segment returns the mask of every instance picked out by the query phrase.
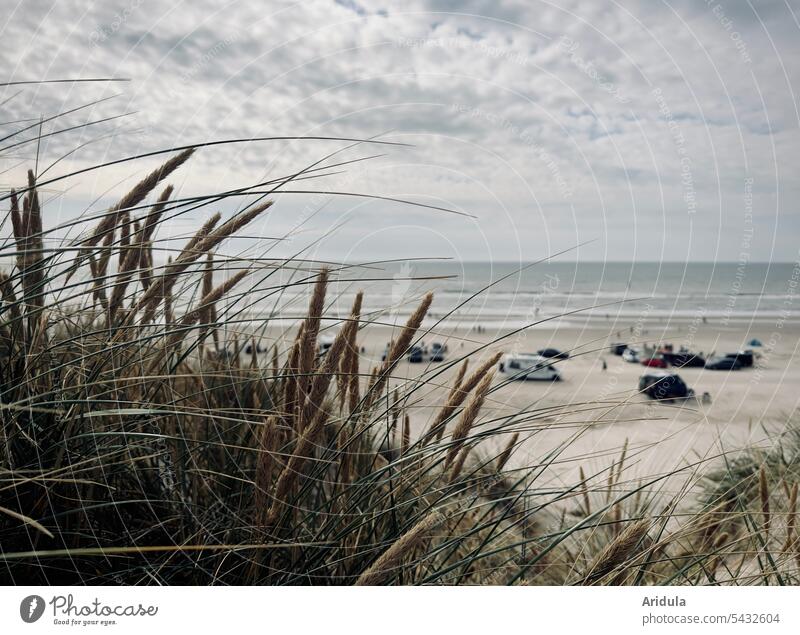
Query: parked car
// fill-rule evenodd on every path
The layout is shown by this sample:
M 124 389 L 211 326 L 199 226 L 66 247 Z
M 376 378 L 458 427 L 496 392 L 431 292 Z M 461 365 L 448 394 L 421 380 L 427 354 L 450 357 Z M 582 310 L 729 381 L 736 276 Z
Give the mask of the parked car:
M 716 357 L 706 361 L 705 368 L 712 370 L 740 370 L 742 366 L 741 362 L 734 357 Z
M 621 356 L 628 347 L 628 345 L 624 343 L 613 343 L 610 348 L 610 353 L 619 356 Z
M 421 363 L 425 361 L 426 349 L 418 345 L 414 345 L 408 350 L 407 359 L 409 363 Z M 388 358 L 392 345 L 391 343 L 387 343 L 381 356 L 381 361 L 385 362 Z
M 407 358 L 410 363 L 421 363 L 427 360 L 431 362 L 439 362 L 444 361 L 446 353 L 448 349 L 447 345 L 437 342 L 431 343 L 430 350 L 422 341 L 419 345 L 415 345 L 410 348 L 408 352 Z M 381 361 L 386 361 L 391 347 L 391 343 L 387 343 L 381 357 Z
M 651 371 L 642 375 L 639 380 L 639 391 L 653 399 L 660 400 L 681 399 L 694 396 L 694 391 L 688 388 L 680 376 L 672 372 L 662 371 Z
M 499 373 L 507 375 L 510 379 L 527 380 L 560 381 L 562 376 L 549 359 L 537 354 L 507 354 L 502 356 L 499 365 Z
M 245 348 L 245 353 L 250 356 L 254 351 L 253 342 L 247 344 Z M 266 350 L 261 347 L 260 343 L 256 343 L 255 348 L 255 353 L 260 354 L 264 353 Z
M 641 363 L 641 352 L 637 349 L 628 347 L 622 354 L 622 359 L 627 362 L 632 363 Z
M 407 357 L 409 363 L 421 363 L 424 361 L 425 353 L 425 349 L 420 346 L 415 345 L 410 348 L 408 355 L 408 359 Z
M 560 359 L 564 360 L 569 358 L 569 353 L 560 351 L 560 350 L 553 348 L 544 348 L 546 349 L 541 349 L 536 353 L 543 357 L 553 359 Z
M 706 360 L 697 354 L 686 351 L 682 351 L 677 353 L 667 352 L 663 353 L 662 356 L 670 365 L 677 367 L 702 367 L 706 365 Z
M 429 354 L 429 362 L 440 362 L 444 361 L 445 357 L 444 356 L 447 351 L 447 346 L 438 342 L 433 342 L 430 347 Z
M 734 353 L 728 353 L 724 355 L 725 358 L 729 358 L 737 360 L 740 364 L 741 367 L 752 367 L 754 363 L 754 354 L 752 350 L 744 350 Z
M 244 350 L 245 354 L 250 355 L 254 354 L 253 353 L 253 344 L 251 343 L 244 347 Z M 259 354 L 263 353 L 265 349 L 261 348 L 261 344 L 256 344 L 255 348 L 255 352 Z
M 648 367 L 665 369 L 668 365 L 664 358 L 660 355 L 655 355 L 655 356 L 644 358 L 642 359 L 641 364 Z
M 320 357 L 324 356 L 328 351 L 332 345 L 335 339 L 335 335 L 329 334 L 324 333 L 319 335 L 317 346 L 317 355 Z

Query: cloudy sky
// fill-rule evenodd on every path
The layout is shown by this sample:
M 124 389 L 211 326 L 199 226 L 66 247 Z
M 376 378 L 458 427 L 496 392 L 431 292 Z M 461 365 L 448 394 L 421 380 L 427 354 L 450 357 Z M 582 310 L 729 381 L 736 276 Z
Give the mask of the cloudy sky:
M 648 0 L 639 2 L 559 1 L 344 0 L 163 3 L 150 0 L 82 2 L 27 0 L 5 15 L 1 57 L 7 81 L 107 77 L 128 78 L 127 82 L 0 86 L 4 137 L 35 120 L 105 97 L 115 97 L 43 125 L 44 133 L 120 115 L 125 116 L 49 137 L 38 147 L 39 169 L 50 177 L 138 153 L 203 141 L 272 136 L 372 138 L 408 145 L 386 146 L 315 140 L 258 142 L 206 148 L 172 179 L 182 195 L 209 194 L 293 173 L 338 150 L 328 163 L 373 157 L 289 186 L 268 218 L 253 230 L 276 255 L 301 251 L 332 259 L 454 257 L 466 260 L 534 260 L 565 249 L 580 260 L 796 260 L 800 233 L 799 182 L 800 3 L 796 0 Z M 51 184 L 46 222 L 55 224 L 109 204 L 155 163 L 144 159 Z M 38 151 L 25 132 L 3 141 L 1 186 L 16 184 Z M 457 214 L 372 199 L 297 192 L 312 190 L 351 192 L 399 198 L 454 210 Z M 211 209 L 176 220 L 170 230 L 176 235 L 190 231 Z M 276 244 L 266 237 L 291 237 Z M 220 208 L 233 214 L 230 200 Z

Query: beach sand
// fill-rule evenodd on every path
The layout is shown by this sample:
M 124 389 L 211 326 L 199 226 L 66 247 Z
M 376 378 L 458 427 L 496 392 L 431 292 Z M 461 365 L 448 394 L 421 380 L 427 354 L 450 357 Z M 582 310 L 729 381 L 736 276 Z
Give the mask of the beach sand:
M 510 425 L 524 433 L 510 464 L 518 467 L 548 464 L 538 480 L 542 483 L 577 483 L 579 466 L 588 474 L 599 474 L 619 458 L 623 445 L 628 444 L 624 483 L 634 484 L 682 468 L 681 475 L 692 476 L 699 464 L 725 452 L 732 453 L 751 444 L 771 444 L 796 411 L 800 397 L 800 356 L 797 349 L 800 325 L 792 323 L 724 324 L 720 321 L 669 323 L 655 319 L 639 324 L 632 334 L 633 326 L 599 320 L 551 325 L 545 323 L 509 336 L 509 329 L 439 328 L 421 338 L 427 345 L 436 340 L 448 344 L 446 362 L 413 364 L 403 361 L 395 369 L 389 388 L 402 385 L 409 389 L 423 377 L 428 381 L 414 390 L 406 403 L 414 438 L 422 434 L 443 402 L 458 367 L 457 360 L 469 355 L 472 369 L 493 352 L 532 352 L 549 346 L 571 353 L 570 359 L 557 362 L 563 382 L 509 381 L 501 374 L 495 378 L 492 391 L 482 411 L 481 425 L 473 432 Z M 735 352 L 755 336 L 766 346 L 753 349 L 761 355 L 754 367 L 732 372 L 692 368 L 675 369 L 698 397 L 678 404 L 663 404 L 638 394 L 638 378 L 647 369 L 608 352 L 610 342 L 645 343 L 670 342 L 677 351 L 681 344 L 703 354 Z M 400 330 L 368 324 L 359 334 L 359 344 L 363 349 L 360 369 L 363 374 L 379 363 L 386 343 Z M 511 434 L 501 434 L 480 443 L 475 452 L 486 457 L 495 456 Z M 264 331 L 265 343 L 277 337 L 287 346 L 294 332 L 276 329 Z M 672 491 L 686 479 L 672 478 L 669 483 L 659 482 L 652 487 Z M 704 392 L 710 393 L 711 403 L 706 405 L 700 398 Z M 513 425 L 504 418 L 515 414 Z

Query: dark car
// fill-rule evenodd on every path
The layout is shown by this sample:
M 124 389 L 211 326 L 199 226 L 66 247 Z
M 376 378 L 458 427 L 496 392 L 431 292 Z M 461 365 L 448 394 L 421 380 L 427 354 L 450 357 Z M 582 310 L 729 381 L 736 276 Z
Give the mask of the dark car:
M 317 356 L 320 358 L 326 355 L 335 341 L 335 337 L 328 333 L 320 335 L 317 345 Z
M 639 382 L 639 391 L 653 399 L 659 400 L 680 399 L 690 397 L 694 394 L 693 390 L 689 389 L 678 374 L 666 372 L 650 372 L 641 376 Z
M 706 363 L 705 368 L 712 370 L 729 370 L 733 371 L 742 369 L 742 365 L 740 361 L 733 357 L 719 357 L 717 358 L 713 358 Z
M 245 346 L 245 353 L 250 355 L 254 352 L 258 354 L 261 354 L 267 351 L 262 347 L 260 342 L 255 343 L 255 352 L 254 349 L 253 341 Z
M 413 363 L 422 363 L 424 360 L 424 354 L 425 352 L 423 348 L 415 345 L 410 348 L 408 355 L 408 362 Z
M 621 356 L 628 347 L 628 345 L 624 343 L 613 343 L 610 348 L 610 353 L 614 355 Z
M 702 357 L 693 353 L 684 351 L 679 353 L 665 352 L 661 356 L 671 365 L 677 367 L 704 367 L 707 361 Z
M 541 349 L 536 353 L 543 357 L 553 359 L 569 359 L 569 353 L 560 351 L 558 349 L 552 348 L 544 348 L 546 349 Z
M 444 355 L 447 351 L 447 346 L 438 342 L 433 342 L 430 347 L 429 358 L 430 362 L 441 362 L 445 359 Z
M 733 353 L 728 353 L 724 355 L 724 358 L 731 359 L 738 361 L 741 367 L 752 367 L 754 362 L 754 355 L 752 350 L 746 350 Z

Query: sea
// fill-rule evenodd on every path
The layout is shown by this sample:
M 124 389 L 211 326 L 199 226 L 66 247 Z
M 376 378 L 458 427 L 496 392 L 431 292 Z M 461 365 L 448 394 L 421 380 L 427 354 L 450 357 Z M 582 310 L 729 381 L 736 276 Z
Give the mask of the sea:
M 364 290 L 363 314 L 366 318 L 389 325 L 403 324 L 426 292 L 433 291 L 434 299 L 426 325 L 434 322 L 458 327 L 517 328 L 539 324 L 550 327 L 557 323 L 575 323 L 610 319 L 623 324 L 654 321 L 708 321 L 733 326 L 758 322 L 786 323 L 800 320 L 800 263 L 725 262 L 721 263 L 595 262 L 554 262 L 522 263 L 407 260 L 384 263 L 359 263 L 332 266 L 326 313 L 331 319 L 347 316 L 356 291 Z M 313 279 L 302 267 L 287 278 L 263 283 L 281 289 L 251 308 L 262 319 L 265 313 L 280 321 L 295 321 L 304 313 Z

